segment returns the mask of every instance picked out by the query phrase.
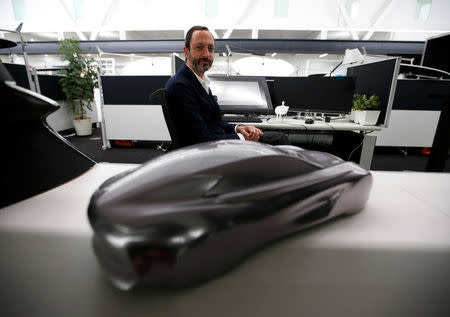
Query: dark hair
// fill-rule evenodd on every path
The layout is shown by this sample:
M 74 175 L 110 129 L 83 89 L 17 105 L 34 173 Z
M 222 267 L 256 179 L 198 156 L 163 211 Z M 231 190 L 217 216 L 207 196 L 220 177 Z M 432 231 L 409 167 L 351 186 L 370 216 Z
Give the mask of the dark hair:
M 203 26 L 196 25 L 196 26 L 191 27 L 188 31 L 186 35 L 185 42 L 185 48 L 186 46 L 189 50 L 190 48 L 190 46 L 192 35 L 194 32 L 195 31 L 209 31 L 209 29 L 207 27 Z

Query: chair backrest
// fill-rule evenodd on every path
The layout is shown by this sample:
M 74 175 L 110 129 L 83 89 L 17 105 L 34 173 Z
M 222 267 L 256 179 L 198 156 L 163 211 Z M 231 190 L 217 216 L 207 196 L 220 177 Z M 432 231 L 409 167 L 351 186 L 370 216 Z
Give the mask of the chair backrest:
M 181 147 L 180 143 L 175 127 L 174 123 L 172 119 L 172 113 L 167 98 L 167 94 L 166 90 L 162 88 L 155 91 L 151 94 L 150 99 L 151 103 L 159 101 L 161 105 L 166 123 L 172 142 L 169 150 L 172 150 Z

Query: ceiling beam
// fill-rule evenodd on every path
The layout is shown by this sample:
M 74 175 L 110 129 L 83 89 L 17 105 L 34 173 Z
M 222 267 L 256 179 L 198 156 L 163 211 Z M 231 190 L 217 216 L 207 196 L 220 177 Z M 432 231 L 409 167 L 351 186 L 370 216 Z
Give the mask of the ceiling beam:
M 233 27 L 232 27 L 228 29 L 227 30 L 223 36 L 223 39 L 228 39 L 230 36 L 235 27 L 234 25 Z
M 70 11 L 67 7 L 63 0 L 59 0 L 60 5 L 62 6 L 67 15 L 73 23 L 74 25 L 74 30 L 80 39 L 81 40 L 86 41 L 87 39 L 86 37 L 80 30 L 78 23 Z
M 209 27 L 208 28 L 210 32 L 213 36 L 214 39 L 218 39 L 219 37 L 217 33 L 214 29 L 215 28 Z
M 346 25 L 351 28 L 349 30 L 353 40 L 359 40 L 359 37 L 357 33 L 352 28 L 351 30 L 352 24 L 352 20 L 347 11 L 344 5 L 344 3 L 343 1 L 338 9 L 338 14 L 340 13 L 342 16 Z
M 254 4 L 254 1 L 248 0 L 246 2 L 242 7 L 243 8 L 240 14 L 236 14 L 235 17 L 236 17 L 229 28 L 228 28 L 223 37 L 223 39 L 228 39 L 230 36 L 232 32 L 242 21 L 242 19 L 246 17 L 250 11 Z
M 360 41 L 326 40 L 322 41 L 312 40 L 253 40 L 249 39 L 245 40 L 241 39 L 237 40 L 224 40 L 218 39 L 216 42 L 216 52 L 226 52 L 225 45 L 229 45 L 232 50 L 236 53 L 243 52 L 258 52 L 265 53 L 269 52 L 288 53 L 292 53 L 313 54 L 327 52 L 331 54 L 341 54 L 348 48 L 355 48 L 362 49 L 364 46 L 371 54 L 412 55 L 422 55 L 425 42 L 409 41 Z M 114 41 L 86 41 L 79 44 L 84 53 L 97 53 L 97 46 L 101 48 L 104 52 L 123 53 L 128 53 L 132 51 L 138 54 L 143 53 L 161 53 L 182 52 L 184 44 L 184 40 L 131 40 L 123 41 L 118 40 Z M 57 54 L 59 51 L 59 46 L 56 41 L 48 41 L 44 42 L 27 42 L 27 52 L 30 54 Z M 10 54 L 8 52 L 21 54 L 21 47 L 16 47 L 8 49 L 0 49 L 0 54 Z
M 375 31 L 375 28 L 384 18 L 391 10 L 393 6 L 393 0 L 386 0 L 378 12 L 375 16 L 368 31 L 363 38 L 363 40 L 369 40 L 372 36 Z
M 101 23 L 97 29 L 92 34 L 91 32 L 90 40 L 96 40 L 98 35 L 108 20 L 110 16 L 113 6 L 113 5 L 115 2 L 115 0 L 109 0 L 109 2 L 106 9 Z

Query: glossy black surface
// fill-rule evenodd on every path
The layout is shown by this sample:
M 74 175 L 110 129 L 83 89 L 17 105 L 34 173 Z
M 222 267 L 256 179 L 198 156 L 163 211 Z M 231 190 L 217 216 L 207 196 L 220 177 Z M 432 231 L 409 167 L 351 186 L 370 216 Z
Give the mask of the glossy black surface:
M 48 115 L 59 109 L 59 105 L 53 100 L 17 85 L 2 63 L 0 63 L 0 91 L 3 113 L 6 119 L 0 127 L 0 132 L 3 138 L 3 149 L 1 157 L 3 169 L 1 181 L 2 194 L 0 200 L 0 207 L 6 206 L 38 194 L 62 184 L 80 175 L 94 165 L 94 161 L 79 151 L 70 143 L 48 125 L 46 119 Z
M 368 198 L 372 182 L 372 174 L 353 163 L 344 161 L 327 153 L 308 151 L 292 146 L 271 146 L 253 142 L 229 140 L 205 143 L 177 150 L 157 158 L 132 171 L 113 177 L 102 184 L 92 197 L 88 211 L 89 220 L 94 231 L 93 245 L 99 262 L 113 283 L 121 289 L 129 289 L 141 284 L 162 287 L 178 287 L 191 285 L 211 278 L 226 271 L 254 250 L 270 241 L 314 225 L 339 215 L 355 213 L 362 209 Z
M 0 39 L 0 49 L 15 47 L 18 44 L 14 42 L 6 39 Z

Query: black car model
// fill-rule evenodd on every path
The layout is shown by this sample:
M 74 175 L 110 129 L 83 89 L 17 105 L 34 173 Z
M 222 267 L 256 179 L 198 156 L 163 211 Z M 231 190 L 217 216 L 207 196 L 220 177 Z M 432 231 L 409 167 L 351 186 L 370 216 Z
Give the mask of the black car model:
M 342 214 L 350 214 L 360 211 L 364 206 L 368 198 L 372 182 L 371 174 L 356 164 L 344 161 L 328 153 L 310 151 L 292 146 L 273 146 L 247 141 L 230 140 L 204 143 L 176 150 L 150 161 L 136 169 L 113 177 L 102 184 L 92 197 L 88 210 L 89 219 L 94 232 L 93 245 L 99 262 L 115 285 L 122 289 L 129 289 L 141 284 L 159 287 L 174 287 L 187 286 L 213 277 L 227 270 L 252 251 L 270 241 L 317 224 Z

